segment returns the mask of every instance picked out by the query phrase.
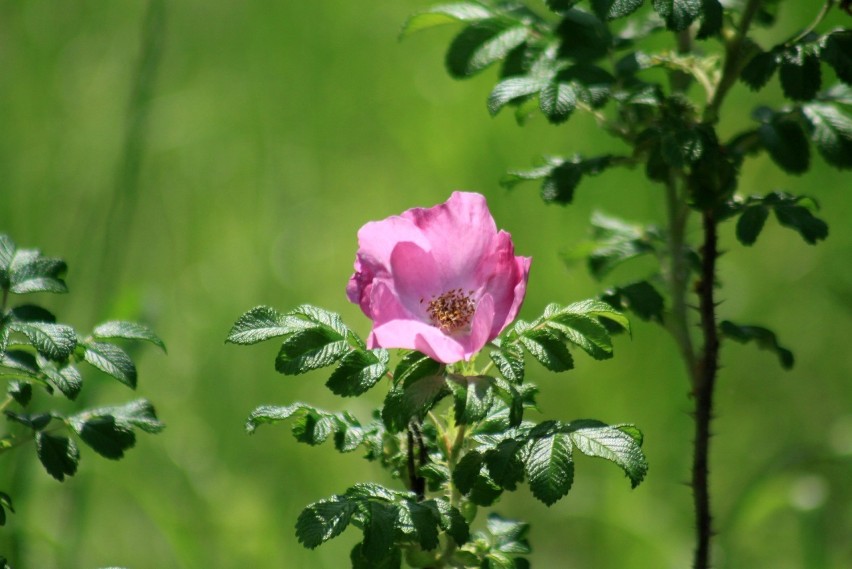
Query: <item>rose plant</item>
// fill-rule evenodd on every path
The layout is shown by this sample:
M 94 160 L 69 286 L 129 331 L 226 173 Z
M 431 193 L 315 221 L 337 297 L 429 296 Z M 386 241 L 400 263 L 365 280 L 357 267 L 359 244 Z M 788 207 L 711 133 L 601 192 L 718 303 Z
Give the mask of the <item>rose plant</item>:
M 597 299 L 546 307 L 544 314 L 530 322 L 516 318 L 524 300 L 531 258 L 516 255 L 510 234 L 498 230 L 482 195 L 455 191 L 445 203 L 429 208 L 413 208 L 397 216 L 366 224 L 359 230 L 355 269 L 345 292 L 373 323 L 366 342 L 334 313 L 306 304 L 285 313 L 261 305 L 247 312 L 233 325 L 226 342 L 248 345 L 273 338 L 284 338 L 274 364 L 278 372 L 293 376 L 334 365 L 326 386 L 341 397 L 359 396 L 380 383 L 388 389 L 383 403 L 368 420 L 298 402 L 283 406 L 259 406 L 248 417 L 247 429 L 251 434 L 259 425 L 290 420 L 295 439 L 314 446 L 330 439 L 339 452 L 364 451 L 364 457 L 385 467 L 404 487 L 395 489 L 360 481 L 341 493 L 308 504 L 296 522 L 296 537 L 307 548 L 314 548 L 354 525 L 364 534 L 350 554 L 353 568 L 400 567 L 453 567 L 528 568 L 528 524 L 489 513 L 484 531 L 470 533 L 480 507 L 491 507 L 505 491 L 514 491 L 525 479 L 534 497 L 549 506 L 568 494 L 574 480 L 574 451 L 612 461 L 622 469 L 635 488 L 647 472 L 640 430 L 629 424 L 610 425 L 591 419 L 528 421 L 524 413 L 535 408 L 536 387 L 526 375 L 525 355 L 530 355 L 549 371 L 564 372 L 573 368 L 572 348 L 579 348 L 598 360 L 613 357 L 611 330 L 627 330 L 629 321 L 609 304 Z

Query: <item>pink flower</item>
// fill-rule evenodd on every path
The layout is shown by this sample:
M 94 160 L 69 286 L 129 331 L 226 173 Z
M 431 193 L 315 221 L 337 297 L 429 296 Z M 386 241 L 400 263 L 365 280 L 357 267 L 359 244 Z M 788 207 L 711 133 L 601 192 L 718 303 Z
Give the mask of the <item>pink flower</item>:
M 524 299 L 531 258 L 514 256 L 514 247 L 509 233 L 498 230 L 482 195 L 455 191 L 445 203 L 429 208 L 415 208 L 381 221 L 367 223 L 358 232 L 359 248 L 356 256 L 355 271 L 347 286 L 347 295 L 374 322 L 367 346 L 374 347 L 415 349 L 438 361 L 449 364 L 468 359 L 480 350 L 514 320 Z

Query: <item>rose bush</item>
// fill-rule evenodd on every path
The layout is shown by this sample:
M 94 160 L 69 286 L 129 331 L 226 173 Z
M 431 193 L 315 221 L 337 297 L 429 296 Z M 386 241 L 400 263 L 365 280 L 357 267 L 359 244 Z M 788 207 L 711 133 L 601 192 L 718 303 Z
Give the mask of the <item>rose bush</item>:
M 417 350 L 440 362 L 448 364 L 468 360 L 515 319 L 525 296 L 531 258 L 516 256 L 511 236 L 503 230 L 499 231 L 482 194 L 455 191 L 446 202 L 430 208 L 414 208 L 380 221 L 367 223 L 358 232 L 359 248 L 356 255 L 355 272 L 347 285 L 347 295 L 374 323 L 367 342 L 369 347 L 404 348 Z

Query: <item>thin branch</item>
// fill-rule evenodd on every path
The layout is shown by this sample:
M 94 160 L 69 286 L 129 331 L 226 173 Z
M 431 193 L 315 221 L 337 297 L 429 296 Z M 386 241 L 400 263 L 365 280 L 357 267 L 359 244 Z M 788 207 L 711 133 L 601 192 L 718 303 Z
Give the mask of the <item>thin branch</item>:
M 809 34 L 815 30 L 818 25 L 822 22 L 836 2 L 836 0 L 826 0 L 826 1 L 822 8 L 815 18 L 813 22 L 797 35 L 784 43 L 787 45 L 793 44 L 805 38 Z

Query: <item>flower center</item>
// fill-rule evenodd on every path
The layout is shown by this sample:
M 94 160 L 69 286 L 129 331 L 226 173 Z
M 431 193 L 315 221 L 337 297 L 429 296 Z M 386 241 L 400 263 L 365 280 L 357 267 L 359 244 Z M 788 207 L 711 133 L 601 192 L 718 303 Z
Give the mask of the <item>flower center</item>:
M 429 301 L 427 308 L 427 312 L 434 324 L 444 332 L 452 333 L 468 326 L 471 321 L 475 311 L 475 303 L 472 297 L 474 290 L 464 293 L 462 289 L 453 289 Z

